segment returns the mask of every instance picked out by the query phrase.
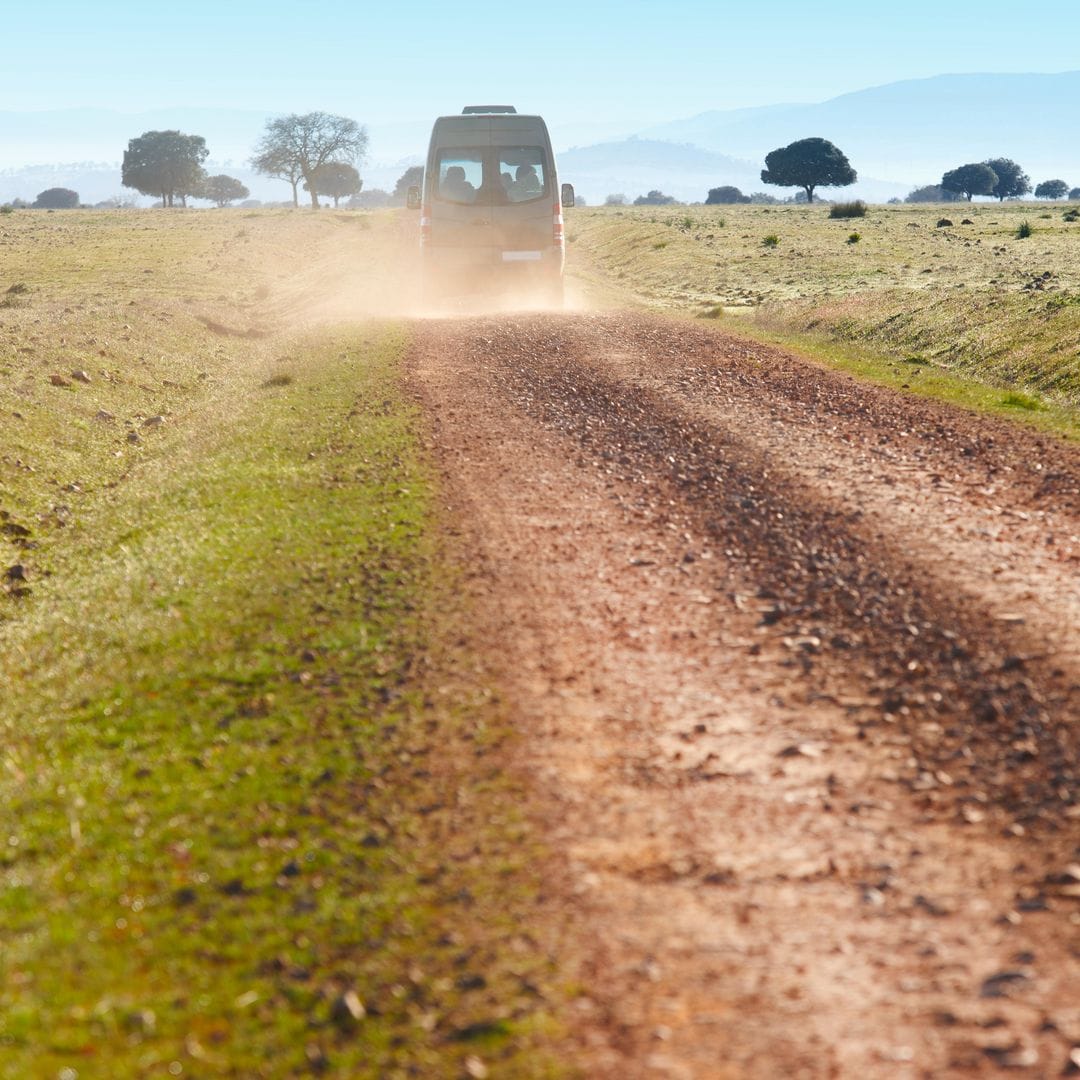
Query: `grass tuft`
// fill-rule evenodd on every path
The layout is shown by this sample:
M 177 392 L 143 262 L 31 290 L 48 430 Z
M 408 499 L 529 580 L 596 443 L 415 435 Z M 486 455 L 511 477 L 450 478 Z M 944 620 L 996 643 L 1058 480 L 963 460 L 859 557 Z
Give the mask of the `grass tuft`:
M 867 210 L 867 204 L 861 200 L 855 200 L 855 201 L 835 203 L 830 207 L 829 216 L 830 219 L 838 219 L 861 218 L 866 216 Z
M 776 234 L 768 234 L 763 238 L 762 243 L 764 247 L 774 248 L 779 245 L 779 236 Z
M 1012 391 L 1002 396 L 1000 403 L 1005 408 L 1029 411 L 1041 411 L 1045 409 L 1044 403 L 1034 396 L 1017 391 Z
M 1019 239 L 1023 239 L 1031 237 L 1034 233 L 1034 229 L 1028 221 L 1024 219 L 1017 228 L 1015 236 Z

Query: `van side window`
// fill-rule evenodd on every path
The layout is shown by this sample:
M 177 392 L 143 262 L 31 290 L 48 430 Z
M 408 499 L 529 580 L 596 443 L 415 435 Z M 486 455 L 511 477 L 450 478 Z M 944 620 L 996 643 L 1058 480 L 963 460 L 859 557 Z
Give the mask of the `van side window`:
M 437 178 L 437 197 L 452 202 L 470 204 L 476 202 L 477 192 L 483 182 L 483 167 L 485 152 L 482 148 L 455 148 L 444 149 L 439 155 Z
M 536 146 L 505 146 L 497 148 L 497 167 L 510 202 L 515 203 L 528 201 L 542 197 L 547 192 L 548 182 L 543 148 Z

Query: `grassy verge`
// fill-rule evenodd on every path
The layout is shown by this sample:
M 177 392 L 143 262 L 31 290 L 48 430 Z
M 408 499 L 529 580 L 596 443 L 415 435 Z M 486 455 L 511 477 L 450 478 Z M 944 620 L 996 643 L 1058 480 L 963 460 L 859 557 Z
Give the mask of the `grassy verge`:
M 815 355 L 819 360 L 973 408 L 999 410 L 1065 433 L 1075 433 L 1080 412 L 1080 223 L 1066 218 L 1061 205 L 874 206 L 858 224 L 858 242 L 852 242 L 851 221 L 829 219 L 827 207 L 762 207 L 598 208 L 574 212 L 568 224 L 572 262 L 586 282 L 619 283 L 624 295 L 647 306 L 721 319 L 735 332 L 767 338 Z M 1030 237 L 1017 235 L 1024 220 L 1033 227 Z
M 548 1076 L 554 976 L 542 945 L 528 935 L 536 856 L 496 750 L 504 734 L 497 705 L 453 648 L 454 576 L 437 546 L 430 481 L 416 452 L 414 418 L 398 387 L 401 329 L 365 323 L 250 349 L 229 341 L 206 380 L 165 386 L 168 424 L 134 428 L 142 443 L 77 427 L 88 446 L 80 461 L 75 437 L 49 440 L 83 415 L 90 390 L 138 399 L 137 382 L 122 365 L 117 380 L 57 389 L 60 409 L 39 389 L 19 400 L 21 449 L 37 466 L 33 472 L 5 474 L 9 519 L 33 524 L 30 537 L 3 537 L 25 574 L 0 592 L 0 1077 L 270 1076 Z M 184 359 L 155 353 L 146 363 L 157 379 Z M 78 467 L 84 484 L 61 494 L 66 475 Z M 193 352 L 189 326 L 176 350 Z M 74 506 L 57 520 L 58 498 Z

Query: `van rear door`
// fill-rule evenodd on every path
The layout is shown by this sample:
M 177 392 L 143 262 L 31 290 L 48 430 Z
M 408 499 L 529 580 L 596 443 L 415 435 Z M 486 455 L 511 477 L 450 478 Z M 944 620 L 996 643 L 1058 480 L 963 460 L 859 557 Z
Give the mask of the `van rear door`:
M 500 181 L 493 216 L 493 241 L 503 261 L 539 262 L 550 258 L 552 245 L 552 208 L 556 181 L 547 133 L 542 121 L 531 118 L 494 117 L 491 122 L 492 166 Z
M 492 208 L 484 187 L 485 176 L 489 169 L 490 139 L 484 123 L 474 121 L 467 132 L 448 132 L 433 149 L 429 167 L 433 172 L 431 196 L 435 204 L 430 242 L 432 246 L 468 249 L 486 249 L 494 246 L 492 235 Z

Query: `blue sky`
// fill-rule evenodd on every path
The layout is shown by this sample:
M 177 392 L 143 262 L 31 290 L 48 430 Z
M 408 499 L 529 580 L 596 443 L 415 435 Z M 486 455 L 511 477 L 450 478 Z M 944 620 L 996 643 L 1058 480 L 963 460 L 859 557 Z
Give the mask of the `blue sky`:
M 470 102 L 508 101 L 560 123 L 593 119 L 631 128 L 717 109 L 785 102 L 816 101 L 873 85 L 949 72 L 1052 72 L 1078 68 L 1073 5 L 1043 3 L 1028 20 L 996 0 L 952 10 L 938 0 L 882 4 L 779 2 L 725 6 L 691 0 L 627 0 L 618 4 L 522 0 L 332 6 L 192 0 L 179 4 L 54 0 L 46 8 L 16 4 L 3 14 L 4 54 L 0 69 L 0 110 L 16 111 L 94 106 L 133 112 L 165 106 L 229 107 L 274 113 L 326 108 L 371 124 L 422 121 Z

